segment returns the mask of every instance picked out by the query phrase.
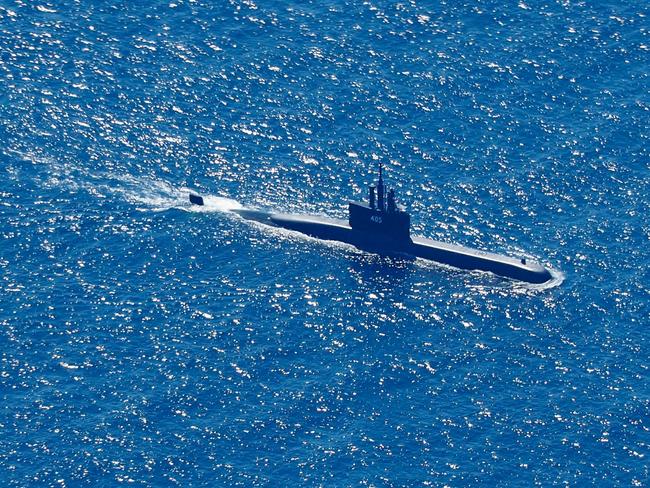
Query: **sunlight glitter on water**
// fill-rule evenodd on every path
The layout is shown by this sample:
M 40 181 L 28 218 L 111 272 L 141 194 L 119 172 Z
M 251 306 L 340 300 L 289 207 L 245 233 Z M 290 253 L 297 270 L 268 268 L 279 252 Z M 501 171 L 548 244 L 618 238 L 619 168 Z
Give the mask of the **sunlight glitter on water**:
M 501 2 L 376 2 L 167 1 L 106 3 L 90 1 L 0 5 L 0 174 L 0 448 L 0 482 L 9 486 L 65 484 L 69 486 L 130 482 L 153 486 L 384 485 L 406 486 L 551 485 L 642 485 L 647 478 L 647 422 L 648 172 L 646 15 L 640 2 L 562 2 L 516 6 Z M 558 271 L 550 285 L 532 289 L 491 275 L 378 256 L 241 221 L 228 211 L 241 206 L 346 218 L 346 200 L 363 198 L 381 160 L 388 181 L 411 211 L 416 234 L 535 260 Z M 188 192 L 205 195 L 207 206 L 191 207 Z

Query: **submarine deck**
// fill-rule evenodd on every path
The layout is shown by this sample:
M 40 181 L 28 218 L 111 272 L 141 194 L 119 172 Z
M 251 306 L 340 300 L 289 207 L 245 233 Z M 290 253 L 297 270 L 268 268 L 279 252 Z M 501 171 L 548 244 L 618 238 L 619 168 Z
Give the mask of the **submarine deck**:
M 502 276 L 532 283 L 543 283 L 553 278 L 548 270 L 536 262 L 528 262 L 524 260 L 421 237 L 413 237 L 409 240 L 396 241 L 389 237 L 377 234 L 370 234 L 353 229 L 345 220 L 309 215 L 284 214 L 242 209 L 234 211 L 246 219 L 260 222 L 264 224 L 296 231 L 321 239 L 345 242 L 372 252 L 402 253 L 452 266 L 460 269 L 488 271 Z

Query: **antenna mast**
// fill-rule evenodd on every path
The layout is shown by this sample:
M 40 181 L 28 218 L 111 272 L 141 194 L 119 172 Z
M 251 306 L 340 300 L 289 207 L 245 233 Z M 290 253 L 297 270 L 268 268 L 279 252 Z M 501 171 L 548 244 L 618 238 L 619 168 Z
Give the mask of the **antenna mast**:
M 377 187 L 378 206 L 378 210 L 382 212 L 385 210 L 384 201 L 384 187 L 383 180 L 382 163 L 379 163 L 379 179 Z

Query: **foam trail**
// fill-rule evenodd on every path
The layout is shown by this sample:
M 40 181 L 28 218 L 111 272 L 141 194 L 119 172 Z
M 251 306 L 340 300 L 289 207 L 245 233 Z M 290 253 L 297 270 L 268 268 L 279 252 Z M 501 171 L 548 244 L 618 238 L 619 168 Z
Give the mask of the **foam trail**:
M 137 210 L 145 212 L 150 211 L 158 212 L 173 209 L 177 209 L 193 212 L 226 212 L 244 207 L 234 199 L 210 195 L 204 196 L 204 206 L 196 206 L 189 203 L 189 193 L 197 193 L 186 187 L 177 187 L 166 181 L 152 176 L 143 175 L 137 176 L 112 172 L 92 171 L 69 162 L 56 160 L 28 152 L 6 149 L 5 152 L 16 156 L 23 161 L 40 166 L 45 166 L 48 170 L 40 177 L 41 185 L 47 188 L 57 188 L 67 192 L 82 190 L 99 199 L 108 199 L 117 196 L 129 203 L 136 205 Z
M 130 176 L 118 177 L 119 184 L 112 188 L 112 192 L 119 194 L 126 200 L 131 203 L 139 205 L 138 210 L 145 211 L 163 211 L 168 209 L 181 207 L 184 202 L 183 198 L 184 192 L 180 189 L 174 187 L 166 181 L 147 178 L 137 178 Z
M 201 206 L 193 205 L 189 202 L 189 194 L 194 192 L 188 188 L 176 188 L 166 182 L 156 181 L 141 182 L 134 191 L 122 189 L 121 192 L 130 202 L 146 205 L 143 207 L 138 207 L 138 210 L 145 211 L 165 211 L 173 208 L 191 212 L 228 212 L 237 209 L 243 208 L 239 202 L 230 198 L 211 195 L 203 195 L 204 205 Z
M 93 183 L 88 182 L 84 186 L 88 189 L 98 190 L 104 194 L 118 194 L 128 202 L 137 205 L 137 209 L 144 212 L 151 211 L 160 212 L 172 209 L 176 209 L 194 212 L 225 212 L 242 207 L 236 200 L 228 198 L 215 196 L 204 196 L 205 205 L 201 207 L 190 204 L 189 197 L 190 189 L 185 187 L 176 187 L 164 180 L 145 176 L 138 177 L 129 175 L 97 175 L 97 179 L 107 180 L 111 182 Z
M 207 195 L 209 196 L 203 196 L 204 204 L 203 206 L 190 205 L 192 206 L 188 210 L 195 211 L 209 212 L 213 211 L 226 212 L 243 208 L 243 206 L 236 200 L 224 197 L 213 196 Z M 184 194 L 186 200 L 188 200 L 188 193 Z
M 185 187 L 176 187 L 164 180 L 148 177 L 136 177 L 129 175 L 113 176 L 117 184 L 109 186 L 102 184 L 102 190 L 121 194 L 125 200 L 138 205 L 137 209 L 141 211 L 150 211 L 159 212 L 171 209 L 178 209 L 191 212 L 225 212 L 243 207 L 236 200 L 224 197 L 214 196 L 204 196 L 204 206 L 192 205 L 189 201 L 189 194 L 194 191 Z
M 243 207 L 234 199 L 216 196 L 204 196 L 204 206 L 196 206 L 189 203 L 189 194 L 192 190 L 185 187 L 176 187 L 167 181 L 150 176 L 117 175 L 110 173 L 92 173 L 78 171 L 66 165 L 58 165 L 51 163 L 52 167 L 56 169 L 57 178 L 50 178 L 46 184 L 51 187 L 57 186 L 68 190 L 73 189 L 84 189 L 95 197 L 104 199 L 116 196 L 136 206 L 137 210 L 145 212 L 160 212 L 172 209 L 178 209 L 193 212 L 225 212 Z

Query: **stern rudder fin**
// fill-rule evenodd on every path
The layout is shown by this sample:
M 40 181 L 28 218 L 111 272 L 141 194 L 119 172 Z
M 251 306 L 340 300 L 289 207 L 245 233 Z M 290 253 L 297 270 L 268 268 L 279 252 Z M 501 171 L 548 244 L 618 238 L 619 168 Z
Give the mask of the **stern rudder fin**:
M 201 206 L 204 205 L 204 201 L 202 197 L 198 195 L 190 193 L 189 195 L 189 199 L 190 203 Z

